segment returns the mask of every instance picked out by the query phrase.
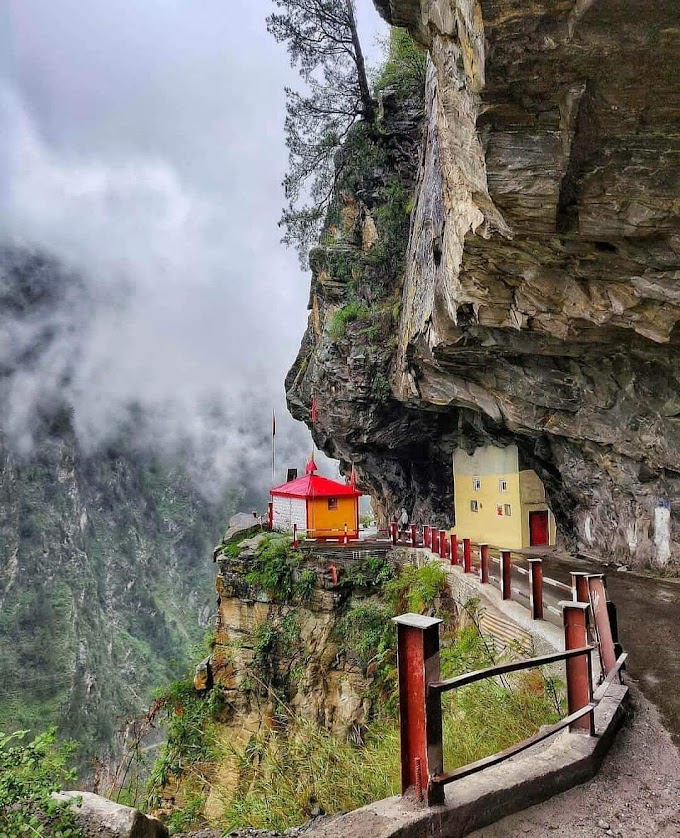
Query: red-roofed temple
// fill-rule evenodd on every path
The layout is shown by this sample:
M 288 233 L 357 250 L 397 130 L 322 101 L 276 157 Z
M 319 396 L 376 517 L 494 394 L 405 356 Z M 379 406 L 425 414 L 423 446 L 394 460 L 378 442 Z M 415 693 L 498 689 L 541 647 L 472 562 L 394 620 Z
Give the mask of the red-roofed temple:
M 312 458 L 306 468 L 305 476 L 273 488 L 270 492 L 272 498 L 271 521 L 273 528 L 290 531 L 296 524 L 298 534 L 322 540 L 331 539 L 342 539 L 347 534 L 348 539 L 357 539 L 359 531 L 359 498 L 362 493 L 356 489 L 353 481 L 348 484 L 339 482 L 316 474 L 317 466 Z

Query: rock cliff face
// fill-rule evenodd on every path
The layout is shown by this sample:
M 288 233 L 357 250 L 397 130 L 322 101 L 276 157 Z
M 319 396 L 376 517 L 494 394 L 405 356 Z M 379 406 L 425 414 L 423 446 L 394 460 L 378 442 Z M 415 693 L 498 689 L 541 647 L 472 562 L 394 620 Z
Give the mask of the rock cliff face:
M 395 346 L 390 351 L 388 413 L 367 422 L 362 411 L 353 411 L 354 437 L 346 431 L 350 420 L 320 417 L 317 439 L 336 457 L 361 459 L 361 475 L 385 507 L 450 514 L 451 449 L 514 441 L 544 481 L 564 544 L 635 563 L 680 560 L 680 282 L 680 177 L 680 4 L 589 0 L 554 2 L 497 0 L 375 0 L 388 21 L 407 28 L 429 53 L 425 116 L 407 255 L 403 271 L 393 276 L 393 292 L 402 299 Z M 307 332 L 302 355 L 322 364 L 328 349 L 318 327 Z M 294 412 L 303 417 L 301 388 L 290 380 L 289 393 Z M 429 503 L 416 502 L 427 490 Z M 429 480 L 416 477 L 425 468 Z
M 242 744 L 253 734 L 269 726 L 283 706 L 291 708 L 295 714 L 343 737 L 354 731 L 358 732 L 368 720 L 372 707 L 370 692 L 372 680 L 343 647 L 342 620 L 353 602 L 370 602 L 370 590 L 346 579 L 342 557 L 326 559 L 317 553 L 303 554 L 297 574 L 308 573 L 309 589 L 304 599 L 283 597 L 280 591 L 270 593 L 246 579 L 256 551 L 266 536 L 257 535 L 242 542 L 231 556 L 228 549 L 219 556 L 216 583 L 218 602 L 215 645 L 210 662 L 211 677 L 219 688 L 228 709 L 224 719 L 233 727 L 232 738 Z M 344 580 L 334 585 L 329 568 L 332 563 L 339 565 L 337 572 Z

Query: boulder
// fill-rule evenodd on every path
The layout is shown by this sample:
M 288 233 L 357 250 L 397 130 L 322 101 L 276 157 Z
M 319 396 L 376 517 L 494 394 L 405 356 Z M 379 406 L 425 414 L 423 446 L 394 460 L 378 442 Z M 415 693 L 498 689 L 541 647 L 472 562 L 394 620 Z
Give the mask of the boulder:
M 202 692 L 206 691 L 212 687 L 213 681 L 210 656 L 208 656 L 196 665 L 193 682 L 194 688 L 198 691 Z
M 168 838 L 168 831 L 161 821 L 156 818 L 146 815 L 136 809 L 118 804 L 108 799 L 93 793 L 77 791 L 68 791 L 53 794 L 56 799 L 65 800 L 80 798 L 81 802 L 74 804 L 72 808 L 76 814 L 77 820 L 85 838 Z
M 237 513 L 229 519 L 229 524 L 221 543 L 213 550 L 213 561 L 216 561 L 222 552 L 224 547 L 232 543 L 238 539 L 242 539 L 254 536 L 262 531 L 262 526 L 252 513 Z

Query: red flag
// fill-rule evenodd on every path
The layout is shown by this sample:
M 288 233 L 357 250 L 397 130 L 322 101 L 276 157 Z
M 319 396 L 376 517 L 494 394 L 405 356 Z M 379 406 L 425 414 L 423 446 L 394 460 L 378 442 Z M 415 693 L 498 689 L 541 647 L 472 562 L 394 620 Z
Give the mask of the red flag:
M 315 396 L 313 396 L 311 403 L 311 420 L 313 424 L 317 421 L 318 417 L 317 405 Z
M 276 432 L 276 424 L 275 411 L 273 408 L 272 413 L 272 436 L 275 436 Z

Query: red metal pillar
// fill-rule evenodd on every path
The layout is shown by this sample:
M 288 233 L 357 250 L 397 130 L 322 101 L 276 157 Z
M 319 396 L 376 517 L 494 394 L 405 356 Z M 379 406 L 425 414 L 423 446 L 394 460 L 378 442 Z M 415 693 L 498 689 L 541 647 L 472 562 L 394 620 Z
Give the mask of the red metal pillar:
M 273 502 L 269 502 L 268 505 L 268 517 L 269 531 L 273 530 Z
M 589 704 L 592 700 L 592 671 L 590 654 L 566 660 L 566 670 L 568 709 L 569 714 L 573 713 Z M 560 603 L 563 607 L 563 615 L 565 642 L 565 652 L 588 645 L 587 630 L 587 623 L 589 604 L 574 601 Z M 584 732 L 594 735 L 594 715 L 593 711 L 570 725 L 570 732 Z
M 589 595 L 588 600 L 592 608 L 593 618 L 598 645 L 601 664 L 605 676 L 609 674 L 616 665 L 616 652 L 607 603 L 605 584 L 605 578 L 603 574 L 590 574 L 586 580 L 588 587 Z
M 458 542 L 456 534 L 452 533 L 450 536 L 450 564 L 454 565 L 458 564 Z
M 423 528 L 423 535 L 424 547 L 429 548 L 431 543 L 430 538 L 430 527 L 426 525 Z
M 511 550 L 501 550 L 501 591 L 503 600 L 509 600 L 512 598 L 511 589 Z
M 448 543 L 446 530 L 441 529 L 439 535 L 439 552 L 440 558 L 445 559 L 447 555 L 447 549 Z
M 415 524 L 411 524 L 410 527 L 411 547 L 415 548 L 417 545 L 417 529 Z
M 489 564 L 490 560 L 489 549 L 489 545 L 484 543 L 479 545 L 480 557 L 480 580 L 482 584 L 489 584 Z
M 431 528 L 431 551 L 436 554 L 439 552 L 439 530 L 435 528 Z
M 428 695 L 427 685 L 440 679 L 439 651 L 439 619 L 425 617 L 415 614 L 405 614 L 394 619 L 397 627 L 399 701 L 402 795 L 412 788 L 417 792 L 419 784 L 429 805 L 435 805 L 444 803 L 444 786 L 431 784 L 431 778 L 443 772 L 442 718 L 440 693 Z
M 541 620 L 544 618 L 543 597 L 543 574 L 542 559 L 539 558 L 529 559 L 530 569 L 530 603 L 533 620 Z
M 397 522 L 391 522 L 390 525 L 390 532 L 392 546 L 397 544 L 398 530 L 398 526 Z
M 590 575 L 586 572 L 570 572 L 573 602 L 582 602 L 589 603 L 588 577 Z
M 465 573 L 470 573 L 472 569 L 471 543 L 469 538 L 463 538 L 463 548 L 464 570 Z

